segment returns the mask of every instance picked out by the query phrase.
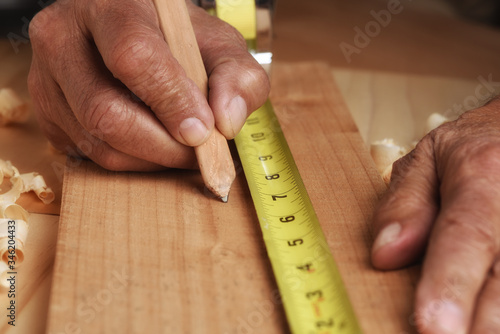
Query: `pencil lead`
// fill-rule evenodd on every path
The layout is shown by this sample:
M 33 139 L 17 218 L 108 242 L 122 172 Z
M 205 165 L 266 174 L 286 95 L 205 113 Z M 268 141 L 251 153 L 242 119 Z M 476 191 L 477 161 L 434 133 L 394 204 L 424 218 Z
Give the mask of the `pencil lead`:
M 228 196 L 227 195 L 221 198 L 222 202 L 227 203 L 228 201 Z

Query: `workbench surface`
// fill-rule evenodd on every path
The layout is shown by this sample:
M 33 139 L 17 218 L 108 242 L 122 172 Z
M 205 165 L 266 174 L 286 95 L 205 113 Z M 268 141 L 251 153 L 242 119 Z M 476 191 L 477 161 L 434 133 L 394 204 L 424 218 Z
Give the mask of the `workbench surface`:
M 238 175 L 229 204 L 216 203 L 204 196 L 199 177 L 195 172 L 171 171 L 155 174 L 109 173 L 88 162 L 71 162 L 63 178 L 65 157 L 51 150 L 32 117 L 27 124 L 0 129 L 0 159 L 10 160 L 23 172 L 37 171 L 44 175 L 59 199 L 46 208 L 31 195 L 24 196 L 20 203 L 32 212 L 24 266 L 19 269 L 18 296 L 18 322 L 15 329 L 0 321 L 0 333 L 62 333 L 75 324 L 86 333 L 198 332 L 217 333 L 287 333 L 284 316 L 280 303 L 269 304 L 276 289 L 242 172 Z M 404 145 L 422 137 L 424 120 L 431 112 L 451 113 L 469 107 L 467 98 L 473 96 L 482 78 L 499 79 L 500 32 L 489 27 L 459 19 L 452 15 L 428 11 L 422 5 L 402 1 L 404 9 L 348 62 L 338 46 L 343 42 L 354 45 L 355 27 L 363 27 L 374 18 L 369 13 L 387 8 L 386 1 L 312 1 L 289 0 L 279 2 L 275 22 L 274 59 L 276 63 L 272 79 L 272 101 L 344 279 L 356 312 L 366 333 L 413 333 L 415 329 L 412 320 L 413 291 L 419 275 L 419 265 L 393 272 L 378 272 L 371 268 L 368 257 L 371 244 L 370 216 L 385 187 L 369 157 L 366 143 L 392 136 Z M 8 41 L 0 41 L 0 87 L 12 87 L 28 100 L 26 81 L 31 55 L 29 45 L 23 45 L 17 53 Z M 132 199 L 126 191 L 155 188 L 120 213 L 103 204 Z M 114 295 L 110 305 L 95 300 L 110 282 L 119 284 L 125 275 L 124 290 Z M 133 220 L 147 218 L 152 223 L 141 228 Z M 80 317 L 75 310 L 79 307 L 96 312 Z M 65 196 L 60 225 L 59 216 L 63 184 Z M 149 258 L 132 253 L 142 245 Z M 78 211 L 90 207 L 95 209 L 86 216 Z M 8 302 L 6 294 L 0 293 L 0 302 Z M 140 280 L 140 274 L 150 277 L 146 282 Z

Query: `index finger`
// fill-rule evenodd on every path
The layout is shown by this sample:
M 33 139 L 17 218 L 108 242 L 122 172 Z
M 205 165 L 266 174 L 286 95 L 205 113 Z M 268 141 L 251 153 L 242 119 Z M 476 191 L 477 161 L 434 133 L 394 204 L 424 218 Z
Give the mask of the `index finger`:
M 214 118 L 206 98 L 192 80 L 188 79 L 183 69 L 172 55 L 160 29 L 156 11 L 152 1 L 126 1 L 110 0 L 108 1 L 94 1 L 90 5 L 86 3 L 82 5 L 82 18 L 83 24 L 92 36 L 107 68 L 138 97 L 149 106 L 175 139 L 186 145 L 197 146 L 203 143 L 208 137 L 214 127 Z

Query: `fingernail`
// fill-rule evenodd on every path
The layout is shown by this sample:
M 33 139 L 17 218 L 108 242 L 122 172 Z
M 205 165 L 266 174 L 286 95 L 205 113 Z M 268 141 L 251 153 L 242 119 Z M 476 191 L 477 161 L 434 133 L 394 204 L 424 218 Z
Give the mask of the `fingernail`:
M 455 303 L 448 301 L 444 301 L 441 306 L 442 306 L 441 310 L 437 311 L 436 319 L 435 324 L 443 333 L 458 334 L 464 334 L 465 332 L 464 315 L 462 310 Z
M 378 235 L 374 243 L 373 247 L 373 251 L 375 251 L 384 246 L 397 240 L 400 234 L 402 228 L 400 223 L 392 223 L 384 228 Z
M 202 121 L 196 118 L 193 117 L 185 119 L 181 122 L 179 131 L 181 135 L 187 144 L 191 146 L 197 146 L 203 143 L 206 139 L 209 134 L 209 132 L 207 128 Z
M 236 96 L 229 102 L 228 107 L 229 122 L 230 121 L 234 136 L 238 133 L 244 124 L 246 120 L 247 116 L 247 106 L 245 100 L 240 96 Z

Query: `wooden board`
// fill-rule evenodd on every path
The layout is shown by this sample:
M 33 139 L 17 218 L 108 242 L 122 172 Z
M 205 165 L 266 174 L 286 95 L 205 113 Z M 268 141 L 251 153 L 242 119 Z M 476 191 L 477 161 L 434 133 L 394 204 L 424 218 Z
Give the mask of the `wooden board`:
M 416 90 L 433 86 L 434 78 L 422 78 L 422 86 L 408 85 L 412 91 L 400 90 L 401 78 L 407 78 L 409 73 L 449 76 L 436 90 L 444 100 L 434 105 L 447 106 L 449 99 L 448 92 L 460 92 L 457 97 L 459 102 L 469 95 L 469 90 L 476 87 L 476 77 L 492 74 L 495 82 L 499 79 L 498 55 L 500 48 L 500 32 L 489 27 L 433 13 L 427 10 L 416 11 L 410 7 L 424 5 L 424 1 L 404 3 L 405 11 L 394 17 L 389 26 L 380 33 L 351 63 L 347 63 L 339 48 L 341 42 L 353 43 L 355 26 L 363 27 L 373 18 L 369 11 L 385 9 L 387 1 L 362 0 L 354 2 L 331 0 L 313 0 L 309 2 L 290 0 L 279 3 L 275 23 L 274 45 L 275 59 L 291 61 L 321 59 L 337 67 L 341 66 L 350 71 L 357 69 L 396 71 L 402 74 L 400 79 L 390 75 L 397 82 L 390 82 L 384 72 L 359 74 L 353 73 L 349 80 L 346 99 L 351 109 L 353 101 L 357 101 L 356 111 L 367 112 L 359 115 L 373 116 L 376 125 L 366 125 L 366 118 L 362 130 L 369 129 L 371 134 L 382 133 L 385 137 L 388 129 L 379 130 L 386 111 L 392 114 L 404 109 L 406 117 L 416 120 L 414 112 L 423 110 L 431 100 L 414 97 Z M 43 251 L 52 248 L 55 242 L 54 234 L 57 228 L 56 217 L 44 216 L 52 225 L 41 225 L 41 230 L 31 227 L 27 259 L 23 268 L 23 281 L 30 286 L 37 285 L 37 292 L 33 295 L 33 289 L 22 289 L 22 308 L 20 324 L 27 327 L 18 327 L 20 333 L 45 333 L 43 327 L 50 284 L 50 275 L 44 276 L 43 283 L 39 285 L 40 263 L 49 263 L 53 257 L 53 252 Z M 12 159 L 24 172 L 36 170 L 46 175 L 52 173 L 53 169 L 51 165 L 53 161 L 63 162 L 64 157 L 59 156 L 55 158 L 47 148 L 46 141 L 32 118 L 26 127 L 9 128 L 7 132 L 0 128 L 0 156 Z M 27 99 L 26 78 L 31 57 L 31 49 L 27 44 L 17 55 L 8 41 L 2 40 L 0 44 L 0 86 L 10 86 Z M 404 319 L 400 314 L 409 313 L 406 297 L 395 304 L 390 314 L 382 314 L 384 322 L 392 322 L 392 315 L 396 313 L 396 320 L 407 325 L 412 319 Z M 277 108 L 283 123 L 288 127 L 294 116 L 297 101 L 285 102 Z M 236 329 L 232 332 L 243 332 L 244 322 L 258 319 L 261 308 L 256 306 L 244 317 L 236 319 Z M 358 303 L 370 309 L 387 306 L 386 301 L 374 302 L 381 294 L 376 294 L 377 298 L 371 297 Z M 59 171 L 48 177 L 50 186 L 56 190 L 61 187 Z M 337 208 L 339 204 L 331 204 L 331 198 L 323 198 L 309 189 L 316 202 L 327 202 Z M 463 87 L 453 86 L 456 76 L 472 80 Z M 315 179 L 317 168 L 334 169 L 324 165 L 320 168 L 316 164 L 304 178 Z M 219 267 L 226 263 L 234 268 L 239 260 L 229 254 L 227 262 L 221 261 Z M 390 284 L 392 278 L 385 282 L 385 273 L 381 278 L 381 291 L 387 291 L 386 285 Z M 411 280 L 416 276 L 405 271 L 393 275 L 405 276 L 404 280 Z M 342 238 L 331 231 L 329 235 L 330 242 Z M 354 290 L 360 279 L 353 275 L 348 277 L 353 281 Z M 409 298 L 413 298 L 407 287 L 399 289 Z M 80 298 L 93 296 L 80 288 Z M 292 124 L 292 129 L 285 129 L 291 141 L 290 134 L 296 124 Z M 249 327 L 256 334 L 262 327 Z M 240 288 L 245 290 L 249 284 L 242 282 Z M 334 245 L 336 250 L 343 245 L 336 241 Z M 367 256 L 363 247 L 360 254 L 354 256 Z M 413 124 L 405 122 L 405 126 L 415 129 Z M 343 210 L 351 207 L 345 200 Z M 353 256 L 349 248 L 344 256 Z M 364 259 L 365 268 L 369 268 L 368 260 Z M 400 311 L 395 308 L 400 304 L 404 306 Z M 296 154 L 307 155 L 298 152 L 296 148 L 292 148 Z M 235 234 L 236 239 L 247 234 Z M 370 237 L 362 242 L 365 247 Z M 237 301 L 230 301 L 238 308 Z M 247 275 L 263 275 L 255 272 Z M 73 250 L 72 255 L 81 254 Z M 31 212 L 39 211 L 30 207 Z M 256 228 L 249 224 L 247 228 Z M 156 248 L 150 245 L 149 250 Z
M 371 138 L 368 142 L 377 138 L 377 134 L 398 138 L 401 128 L 405 129 L 404 136 L 423 125 L 415 122 L 424 120 L 429 110 L 438 111 L 446 110 L 455 103 L 459 103 L 477 86 L 477 82 L 459 80 L 454 78 L 405 75 L 384 72 L 362 71 L 349 71 L 337 68 L 332 70 L 343 97 L 364 139 Z M 44 327 L 48 310 L 48 299 L 51 283 L 51 264 L 54 258 L 57 228 L 57 216 L 34 215 L 30 221 L 31 227 L 27 248 L 28 252 L 26 261 L 19 272 L 22 282 L 20 292 L 22 298 L 19 327 L 10 329 L 3 322 L 0 333 L 21 333 L 28 325 L 35 326 L 23 332 L 34 334 L 45 333 Z M 290 104 L 283 101 L 283 106 L 279 107 L 281 121 L 286 128 L 293 119 L 295 111 L 290 108 Z M 26 144 L 23 140 L 11 146 L 12 151 L 22 151 Z M 37 284 L 37 291 L 34 295 L 31 290 L 26 288 L 32 280 Z M 34 141 L 38 140 L 39 132 L 31 132 L 29 138 Z M 401 116 L 398 127 L 394 127 L 394 120 Z M 7 298 L 2 294 L 2 306 Z M 414 101 L 423 101 L 415 104 Z M 39 286 L 37 282 L 43 282 Z
M 276 289 L 244 177 L 240 169 L 228 205 L 207 196 L 198 172 L 172 171 L 153 174 L 108 172 L 88 161 L 66 171 L 57 251 L 48 327 L 49 334 L 79 329 L 84 333 L 243 333 L 287 333 L 282 307 L 276 297 Z M 314 63 L 279 64 L 274 68 L 272 100 L 329 242 L 365 332 L 397 333 L 411 328 L 409 321 L 416 272 L 406 270 L 386 273 L 373 270 L 369 262 L 369 248 L 372 242 L 370 219 L 378 198 L 385 187 L 374 168 L 358 132 L 325 65 Z

